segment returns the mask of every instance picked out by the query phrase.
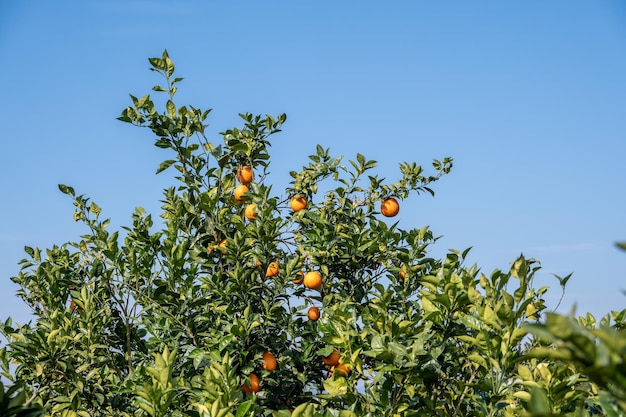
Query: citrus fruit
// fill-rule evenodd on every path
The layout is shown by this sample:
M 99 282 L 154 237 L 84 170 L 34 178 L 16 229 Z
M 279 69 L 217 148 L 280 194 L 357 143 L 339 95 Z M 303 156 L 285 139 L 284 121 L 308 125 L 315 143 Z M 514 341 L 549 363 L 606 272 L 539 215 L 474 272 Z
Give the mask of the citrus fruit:
M 405 265 L 402 265 L 400 270 L 399 273 L 399 277 L 403 280 L 405 279 L 406 275 L 406 270 Z
M 234 199 L 237 201 L 242 201 L 244 195 L 248 192 L 249 192 L 249 188 L 245 185 L 240 185 L 235 188 L 234 193 Z
M 82 307 L 78 306 L 73 299 L 71 299 L 70 306 L 70 310 L 72 311 L 76 310 L 79 315 L 82 311 L 83 310 Z
M 260 385 L 258 377 L 253 373 L 252 372 L 249 376 L 249 382 L 244 383 L 243 386 L 243 391 L 247 394 L 255 393 L 259 391 L 260 389 Z
M 263 362 L 263 369 L 270 371 L 273 371 L 277 369 L 277 362 L 274 355 L 271 352 L 267 351 L 265 352 L 264 352 L 262 356 Z
M 252 169 L 248 166 L 242 166 L 237 170 L 236 177 L 239 182 L 244 185 L 247 185 L 251 183 L 254 177 Z
M 304 278 L 304 274 L 302 271 L 298 271 L 296 274 L 297 278 L 292 280 L 292 283 L 296 284 L 300 284 L 303 282 Z
M 257 206 L 258 205 L 253 203 L 246 206 L 245 211 L 245 216 L 248 220 L 252 221 L 256 218 L 258 214 L 256 210 Z
M 313 289 L 320 289 L 322 286 L 322 277 L 320 273 L 316 271 L 310 271 L 304 276 L 304 280 L 303 281 L 306 288 Z
M 380 209 L 382 214 L 387 217 L 393 217 L 397 215 L 400 209 L 398 201 L 394 198 L 393 197 L 389 197 L 384 200 L 381 204 L 381 209 Z
M 337 366 L 339 363 L 340 355 L 337 349 L 335 348 L 332 353 L 327 356 L 322 357 L 322 361 L 325 365 L 330 366 Z
M 266 271 L 266 277 L 273 277 L 278 275 L 279 273 L 279 266 L 277 262 L 271 262 L 268 267 Z
M 350 371 L 350 367 L 346 364 L 339 364 L 335 366 L 333 370 L 335 375 L 342 377 L 346 377 L 349 375 Z
M 307 208 L 307 200 L 301 195 L 297 195 L 290 198 L 290 206 L 293 211 L 296 212 Z
M 318 307 L 314 306 L 313 306 L 309 308 L 307 313 L 309 320 L 313 321 L 317 321 L 320 317 L 320 311 Z

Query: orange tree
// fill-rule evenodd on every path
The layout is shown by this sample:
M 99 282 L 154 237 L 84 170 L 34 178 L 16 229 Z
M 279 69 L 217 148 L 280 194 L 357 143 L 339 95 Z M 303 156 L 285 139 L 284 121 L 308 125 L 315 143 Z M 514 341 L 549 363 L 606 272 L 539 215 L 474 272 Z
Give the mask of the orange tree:
M 287 117 L 241 115 L 243 126 L 222 132 L 223 144 L 213 144 L 204 134 L 209 111 L 173 103 L 180 78 L 174 77 L 174 64 L 165 51 L 161 58 L 150 58 L 151 69 L 163 76 L 164 84 L 152 88 L 163 96 L 161 111 L 149 95 L 134 98 L 118 119 L 153 131 L 156 145 L 171 154 L 156 171 L 176 170 L 177 186 L 165 189 L 159 220 L 137 207 L 129 226 L 111 233 L 98 205 L 69 186 L 59 186 L 75 203 L 74 219 L 85 224 L 87 231 L 79 240 L 43 250 L 28 247 L 18 275 L 11 279 L 19 285 L 18 295 L 32 308 L 34 321 L 19 325 L 8 319 L 1 328 L 7 342 L 0 352 L 5 377 L 22 383 L 31 404 L 43 407 L 50 416 L 351 416 L 516 415 L 534 411 L 532 391 L 551 368 L 560 391 L 554 390 L 552 411 L 591 413 L 599 403 L 593 381 L 578 375 L 575 368 L 562 368 L 553 358 L 525 357 L 532 343 L 523 324 L 537 321 L 545 307 L 542 297 L 548 288 L 533 288 L 533 278 L 539 267 L 536 261 L 519 257 L 507 272 L 496 270 L 488 276 L 463 262 L 467 252 L 451 251 L 441 260 L 429 257 L 429 247 L 437 240 L 428 228 L 405 230 L 394 220 L 403 199 L 414 193 L 433 193 L 430 185 L 452 169 L 452 159 L 434 161 L 431 175 L 414 163 L 401 163 L 398 181 L 390 183 L 373 172 L 377 163 L 359 154 L 346 164 L 319 145 L 302 168 L 291 172 L 291 185 L 278 196 L 267 182 L 270 136 L 279 132 Z

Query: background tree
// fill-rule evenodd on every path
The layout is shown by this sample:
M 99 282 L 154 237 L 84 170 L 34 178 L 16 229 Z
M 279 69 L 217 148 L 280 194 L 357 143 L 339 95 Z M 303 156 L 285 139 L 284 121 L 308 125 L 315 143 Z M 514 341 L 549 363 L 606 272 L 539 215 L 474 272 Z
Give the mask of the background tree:
M 428 228 L 405 230 L 393 219 L 410 193 L 434 194 L 431 185 L 452 168 L 452 159 L 434 160 L 431 174 L 415 163 L 401 163 L 398 181 L 390 182 L 374 173 L 376 162 L 358 154 L 346 164 L 319 145 L 306 165 L 290 174 L 293 180 L 283 194 L 277 196 L 265 181 L 270 164 L 270 136 L 280 132 L 287 116 L 241 114 L 242 127 L 223 131 L 223 144 L 215 145 L 204 136 L 209 111 L 173 103 L 179 82 L 167 52 L 150 59 L 151 69 L 163 76 L 164 84 L 152 88 L 163 97 L 161 106 L 149 96 L 134 97 L 118 119 L 153 131 L 156 145 L 171 154 L 156 171 L 176 170 L 177 186 L 165 189 L 159 219 L 137 207 L 130 226 L 111 233 L 98 205 L 68 185 L 58 187 L 74 201 L 74 218 L 88 228 L 80 239 L 44 251 L 26 247 L 27 256 L 15 281 L 20 287 L 18 295 L 33 308 L 34 321 L 20 326 L 7 319 L 2 330 L 9 343 L 2 351 L 4 375 L 24 383 L 28 394 L 52 416 L 208 416 L 297 415 L 351 416 L 514 415 L 537 411 L 532 387 L 551 388 L 550 413 L 594 414 L 602 409 L 596 381 L 553 359 L 526 355 L 537 343 L 527 337 L 527 324 L 541 318 L 547 287 L 533 288 L 539 262 L 520 256 L 507 272 L 497 270 L 487 276 L 477 267 L 463 263 L 468 251 L 450 251 L 443 260 L 429 257 L 429 248 L 437 239 Z M 558 278 L 563 288 L 568 278 Z M 12 373 L 8 363 L 18 364 Z

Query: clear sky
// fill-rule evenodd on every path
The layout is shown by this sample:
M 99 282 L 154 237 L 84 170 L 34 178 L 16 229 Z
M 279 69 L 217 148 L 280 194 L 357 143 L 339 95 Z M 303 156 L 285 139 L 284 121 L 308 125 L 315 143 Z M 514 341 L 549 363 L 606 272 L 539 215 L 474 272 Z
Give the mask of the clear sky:
M 17 287 L 8 278 L 17 274 L 24 244 L 44 248 L 79 238 L 84 229 L 72 220 L 72 201 L 58 191 L 57 184 L 65 183 L 94 199 L 113 220 L 112 229 L 128 223 L 136 205 L 158 214 L 162 189 L 173 183 L 167 174 L 153 175 L 166 152 L 154 147 L 150 133 L 115 120 L 129 102 L 128 94 L 145 95 L 160 79 L 148 69 L 147 57 L 158 56 L 167 48 L 182 78 L 177 103 L 212 109 L 209 136 L 220 143 L 218 132 L 238 125 L 237 112 L 288 114 L 284 132 L 274 137 L 272 178 L 277 194 L 288 183 L 288 171 L 300 168 L 318 143 L 349 160 L 358 152 L 378 161 L 380 175 L 396 179 L 398 162 L 407 160 L 429 166 L 432 158 L 454 157 L 455 169 L 435 186 L 437 197 L 422 196 L 404 201 L 399 217 L 403 228 L 430 226 L 441 238 L 432 250 L 439 257 L 448 248 L 473 248 L 470 259 L 489 273 L 495 268 L 505 269 L 520 252 L 543 262 L 538 285 L 551 285 L 547 305 L 554 307 L 561 293 L 552 275 L 574 273 L 560 311 L 567 311 L 576 303 L 578 313 L 590 311 L 596 315 L 626 307 L 626 254 L 615 249 L 614 242 L 626 239 L 626 4 L 622 0 L 434 1 L 143 1 L 121 0 L 77 1 L 0 1 L 0 125 L 0 182 L 2 193 L 0 208 L 0 318 L 27 319 L 28 311 L 13 295 Z

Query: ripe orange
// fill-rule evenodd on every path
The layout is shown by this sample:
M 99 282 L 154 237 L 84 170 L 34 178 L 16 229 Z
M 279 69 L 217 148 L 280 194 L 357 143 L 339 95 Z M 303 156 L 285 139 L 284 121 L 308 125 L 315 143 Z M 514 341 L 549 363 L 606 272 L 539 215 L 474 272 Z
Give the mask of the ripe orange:
M 296 212 L 307 208 L 307 200 L 301 195 L 297 195 L 290 198 L 290 206 L 293 211 Z
M 313 321 L 317 321 L 320 317 L 320 311 L 318 307 L 314 306 L 313 306 L 309 308 L 307 313 L 309 320 Z
M 267 351 L 265 352 L 264 352 L 262 356 L 263 362 L 263 369 L 270 371 L 273 371 L 277 369 L 277 362 L 274 355 L 271 352 Z
M 248 220 L 252 221 L 256 218 L 258 214 L 256 210 L 257 206 L 258 205 L 253 203 L 246 206 L 245 211 L 245 216 Z
M 350 367 L 346 364 L 339 364 L 335 366 L 333 370 L 336 375 L 342 377 L 346 377 L 349 375 L 350 371 Z
M 322 361 L 325 365 L 330 366 L 337 366 L 339 363 L 340 355 L 337 349 L 335 348 L 332 353 L 327 356 L 323 357 L 322 356 Z
M 252 169 L 248 166 L 242 166 L 237 170 L 236 177 L 239 182 L 244 185 L 247 185 L 251 183 L 253 179 L 253 173 Z
M 300 284 L 303 282 L 304 278 L 304 274 L 302 271 L 298 271 L 296 274 L 298 278 L 292 280 L 292 283 L 296 284 Z
M 262 265 L 261 261 L 257 260 L 254 260 L 253 265 L 255 267 L 261 267 Z
M 249 192 L 249 188 L 245 185 L 240 185 L 235 188 L 234 193 L 234 198 L 237 202 L 242 201 L 243 196 L 248 192 Z
M 322 277 L 320 273 L 316 271 L 309 271 L 304 277 L 304 283 L 305 287 L 310 289 L 314 289 L 316 290 L 321 288 L 322 286 Z
M 398 201 L 394 198 L 393 197 L 389 197 L 384 200 L 381 204 L 381 209 L 380 209 L 382 214 L 387 217 L 393 217 L 397 215 L 400 209 Z
M 406 275 L 406 270 L 405 265 L 402 265 L 400 270 L 399 273 L 399 277 L 403 280 L 405 279 Z
M 252 372 L 249 376 L 249 382 L 244 383 L 242 389 L 243 387 L 243 391 L 247 394 L 255 393 L 259 391 L 260 389 L 260 385 L 258 377 L 253 373 Z
M 70 310 L 72 310 L 72 311 L 76 310 L 79 315 L 82 311 L 83 310 L 82 307 L 78 306 L 73 299 L 71 299 L 70 306 Z
M 268 267 L 266 271 L 266 277 L 273 277 L 278 275 L 279 273 L 279 264 L 276 262 L 271 262 Z

